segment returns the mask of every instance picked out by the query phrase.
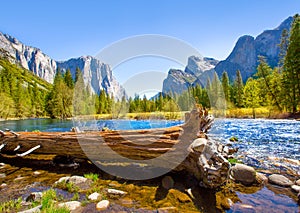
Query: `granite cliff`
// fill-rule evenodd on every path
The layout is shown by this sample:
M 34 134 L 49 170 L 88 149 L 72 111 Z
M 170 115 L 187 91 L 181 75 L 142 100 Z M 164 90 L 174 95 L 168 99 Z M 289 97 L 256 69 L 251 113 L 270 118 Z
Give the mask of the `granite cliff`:
M 64 71 L 69 68 L 74 78 L 75 74 L 76 67 L 80 68 L 83 74 L 84 80 L 86 84 L 89 84 L 93 91 L 93 92 L 97 93 L 103 89 L 110 94 L 114 94 L 114 97 L 121 99 L 125 95 L 125 91 L 121 85 L 117 81 L 113 76 L 109 65 L 103 63 L 97 59 L 90 56 L 83 56 L 78 58 L 74 58 L 66 61 L 61 61 L 59 62 L 52 59 L 47 55 L 43 53 L 40 49 L 33 47 L 28 46 L 22 43 L 15 38 L 11 36 L 4 34 L 0 33 L 0 56 L 7 58 L 10 62 L 18 64 L 22 66 L 22 67 L 31 71 L 36 75 L 52 84 L 58 67 Z

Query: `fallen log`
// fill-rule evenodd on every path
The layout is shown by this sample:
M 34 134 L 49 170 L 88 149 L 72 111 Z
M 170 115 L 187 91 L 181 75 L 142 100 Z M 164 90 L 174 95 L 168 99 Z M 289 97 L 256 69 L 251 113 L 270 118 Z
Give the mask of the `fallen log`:
M 224 146 L 208 139 L 206 133 L 212 124 L 214 118 L 208 115 L 203 109 L 198 108 L 186 114 L 186 121 L 183 125 L 162 129 L 138 130 L 116 131 L 87 131 L 78 133 L 74 132 L 20 132 L 16 133 L 11 131 L 6 133 L 0 137 L 0 152 L 4 158 L 7 155 L 11 156 L 22 157 L 31 153 L 44 155 L 70 156 L 80 159 L 90 159 L 94 164 L 103 165 L 121 164 L 124 166 L 137 163 L 142 164 L 146 167 L 171 168 L 174 170 L 184 170 L 194 175 L 199 181 L 202 186 L 212 188 L 218 187 L 226 181 L 230 165 L 226 159 L 228 148 L 224 149 Z

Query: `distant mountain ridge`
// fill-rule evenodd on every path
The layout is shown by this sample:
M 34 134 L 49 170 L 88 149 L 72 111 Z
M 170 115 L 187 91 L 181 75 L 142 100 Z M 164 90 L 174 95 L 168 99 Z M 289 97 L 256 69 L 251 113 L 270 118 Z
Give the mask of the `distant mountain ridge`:
M 220 77 L 225 70 L 232 82 L 234 80 L 237 70 L 240 70 L 244 81 L 255 73 L 258 62 L 258 56 L 260 55 L 265 57 L 269 65 L 273 67 L 278 65 L 280 49 L 278 45 L 280 42 L 282 31 L 285 29 L 290 30 L 293 21 L 293 17 L 289 17 L 276 28 L 271 30 L 267 30 L 256 37 L 245 35 L 239 38 L 230 55 L 224 61 L 218 61 L 212 58 L 208 58 L 199 56 L 189 56 L 185 70 L 170 69 L 167 78 L 163 81 L 162 93 L 181 93 L 189 87 L 197 85 L 205 86 L 208 78 L 211 79 L 215 71 Z M 39 77 L 44 79 L 48 82 L 53 83 L 57 68 L 59 67 L 64 71 L 69 68 L 74 78 L 76 66 L 82 70 L 85 83 L 90 85 L 94 92 L 98 92 L 103 89 L 109 94 L 113 94 L 117 98 L 121 99 L 125 94 L 125 90 L 113 76 L 109 65 L 103 63 L 97 59 L 91 56 L 84 56 L 59 62 L 52 59 L 37 48 L 28 46 L 23 44 L 15 38 L 0 32 L 0 56 L 8 58 L 12 62 L 17 63 L 29 70 Z
M 179 94 L 188 88 L 188 87 L 198 85 L 205 86 L 208 78 L 212 79 L 214 72 L 216 72 L 220 79 L 223 72 L 226 71 L 231 81 L 235 79 L 237 70 L 240 70 L 244 81 L 245 81 L 255 73 L 258 65 L 258 56 L 264 56 L 271 67 L 277 66 L 279 62 L 279 54 L 280 50 L 279 46 L 281 38 L 282 32 L 285 29 L 289 31 L 293 21 L 293 17 L 289 17 L 280 24 L 277 28 L 270 30 L 266 30 L 255 38 L 253 36 L 247 35 L 241 36 L 236 43 L 235 46 L 229 56 L 224 61 L 218 61 L 212 58 L 208 58 L 196 56 L 189 56 L 185 70 L 171 69 L 169 70 L 167 78 L 163 81 L 163 93 L 169 93 L 171 92 Z
M 284 29 L 290 31 L 291 26 L 293 21 L 293 17 L 290 17 L 285 20 L 276 28 L 272 30 L 267 30 L 262 33 L 255 38 L 252 36 L 246 35 L 239 38 L 233 50 L 229 56 L 225 60 L 221 61 L 216 65 L 215 70 L 220 77 L 224 71 L 226 71 L 231 81 L 235 78 L 236 70 L 240 70 L 244 81 L 254 74 L 259 63 L 258 56 L 264 56 L 268 64 L 272 67 L 274 67 L 278 65 L 280 59 L 279 58 L 280 49 L 278 45 L 280 44 L 281 36 Z
M 85 83 L 91 86 L 92 90 L 96 93 L 103 89 L 109 94 L 113 94 L 115 98 L 121 99 L 125 95 L 125 91 L 124 89 L 113 76 L 109 65 L 103 63 L 97 59 L 91 56 L 83 56 L 81 57 L 59 62 L 52 59 L 47 55 L 43 53 L 40 49 L 34 47 L 28 46 L 22 43 L 15 38 L 9 35 L 4 34 L 0 32 L 0 56 L 4 57 L 8 59 L 13 63 L 19 63 L 22 67 L 31 71 L 36 75 L 50 83 L 53 83 L 57 68 L 61 68 L 63 72 L 67 69 L 70 69 L 74 78 L 75 74 L 76 67 L 79 67 L 82 71 Z
M 197 56 L 190 56 L 188 59 L 188 63 L 184 71 L 177 69 L 171 69 L 169 70 L 167 78 L 165 80 L 164 79 L 162 92 L 167 94 L 171 92 L 179 94 L 186 90 L 187 90 L 188 87 L 194 86 L 197 84 L 201 84 L 199 85 L 203 86 L 207 83 L 206 82 L 207 77 L 211 77 L 213 75 L 216 64 L 218 64 L 218 61 L 212 58 L 201 57 Z

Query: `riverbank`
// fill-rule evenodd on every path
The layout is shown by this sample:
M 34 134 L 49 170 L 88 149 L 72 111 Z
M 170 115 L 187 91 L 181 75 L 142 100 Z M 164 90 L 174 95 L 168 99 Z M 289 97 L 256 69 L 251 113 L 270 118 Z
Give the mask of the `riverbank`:
M 42 159 L 44 161 L 38 160 L 41 156 L 32 155 L 24 158 L 22 161 L 15 161 L 9 158 L 1 159 L 0 176 L 1 185 L 0 188 L 0 212 L 16 212 L 32 208 L 37 206 L 44 205 L 44 212 L 47 207 L 45 200 L 38 195 L 46 196 L 51 192 L 52 196 L 50 202 L 53 209 L 58 208 L 64 204 L 74 204 L 76 210 L 71 212 L 97 212 L 97 206 L 100 202 L 108 204 L 104 212 L 136 212 L 143 213 L 166 212 L 227 212 L 260 212 L 268 210 L 275 212 L 298 212 L 300 208 L 298 204 L 297 194 L 289 187 L 285 187 L 272 184 L 266 180 L 261 184 L 256 184 L 247 186 L 230 180 L 224 185 L 216 190 L 207 189 L 199 187 L 197 180 L 188 174 L 180 172 L 171 172 L 162 176 L 148 180 L 142 180 L 138 181 L 126 180 L 113 176 L 102 171 L 92 164 L 87 161 L 79 161 L 80 166 L 76 168 L 68 167 L 63 168 L 52 164 L 52 159 L 48 156 Z M 264 170 L 259 171 L 263 176 L 267 177 L 277 171 Z M 292 180 L 297 180 L 296 177 L 287 176 Z M 69 212 L 68 209 L 62 212 Z
M 105 120 L 118 119 L 141 120 L 184 120 L 184 116 L 187 111 L 181 111 L 179 112 L 146 112 L 136 113 L 112 114 L 102 114 L 86 115 L 78 116 L 78 118 L 89 120 Z M 255 108 L 255 118 L 274 119 L 291 119 L 300 120 L 300 113 L 295 114 L 287 112 L 281 112 L 274 110 L 269 109 L 265 107 Z M 249 108 L 231 108 L 233 109 L 228 109 L 220 111 L 216 110 L 210 110 L 209 113 L 214 115 L 217 117 L 235 118 L 242 119 L 253 119 L 253 109 Z M 38 119 L 49 119 L 49 117 L 45 117 L 33 118 L 32 117 L 26 118 L 8 118 L 4 119 L 0 118 L 0 122 L 3 121 L 15 120 Z M 66 120 L 72 120 L 73 118 L 66 118 Z

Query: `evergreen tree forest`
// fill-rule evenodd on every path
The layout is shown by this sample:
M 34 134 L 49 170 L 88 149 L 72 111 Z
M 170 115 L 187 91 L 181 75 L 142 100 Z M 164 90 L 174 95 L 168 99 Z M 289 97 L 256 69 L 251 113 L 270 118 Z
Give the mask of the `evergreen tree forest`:
M 236 70 L 236 79 L 231 83 L 225 70 L 220 77 L 215 73 L 212 79 L 207 79 L 206 85 L 198 85 L 189 88 L 181 94 L 171 93 L 170 94 L 158 93 L 155 97 L 148 99 L 144 96 L 135 95 L 134 97 L 123 97 L 119 100 L 115 98 L 112 94 L 107 94 L 105 90 L 97 91 L 93 93 L 90 87 L 85 85 L 81 70 L 76 68 L 75 79 L 73 79 L 70 70 L 62 71 L 58 68 L 53 84 L 50 84 L 43 80 L 37 77 L 31 72 L 11 63 L 4 59 L 0 59 L 0 119 L 12 118 L 47 117 L 64 119 L 77 115 L 106 114 L 140 113 L 143 112 L 170 112 L 189 111 L 197 104 L 209 109 L 210 108 L 224 109 L 227 108 L 251 108 L 255 118 L 255 109 L 259 107 L 264 107 L 272 111 L 298 113 L 300 110 L 300 19 L 299 15 L 295 15 L 290 33 L 284 30 L 282 36 L 280 47 L 280 61 L 277 67 L 271 68 L 264 57 L 260 56 L 256 74 L 243 83 L 241 71 Z

